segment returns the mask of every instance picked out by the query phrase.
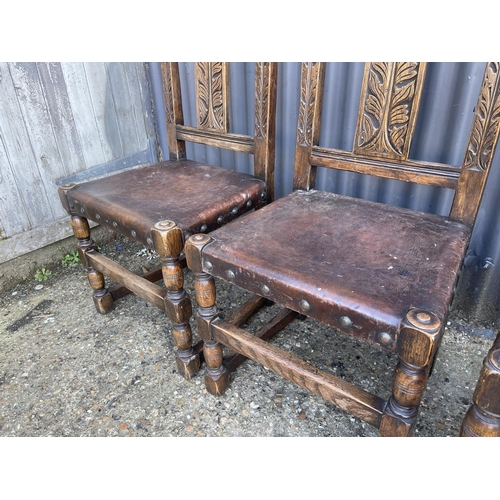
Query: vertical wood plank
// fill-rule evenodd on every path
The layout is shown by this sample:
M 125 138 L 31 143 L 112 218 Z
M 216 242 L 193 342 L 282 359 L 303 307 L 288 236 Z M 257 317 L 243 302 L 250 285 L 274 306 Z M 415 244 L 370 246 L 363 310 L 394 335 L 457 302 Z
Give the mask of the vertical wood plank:
M 105 63 L 98 62 L 96 63 L 84 63 L 87 82 L 101 142 L 106 163 L 120 157 L 124 156 L 119 133 L 118 124 L 107 73 Z
M 45 97 L 36 63 L 10 63 L 11 74 L 16 91 L 18 101 L 38 168 L 39 177 L 41 181 L 41 188 L 45 190 L 51 213 L 51 218 L 63 218 L 66 214 L 60 203 L 58 194 L 54 184 L 54 180 L 68 175 L 68 170 L 62 160 L 55 135 L 49 111 Z M 17 171 L 24 168 L 20 164 Z
M 0 123 L 0 225 L 1 229 L 0 238 L 6 237 L 10 237 L 15 234 L 29 230 L 30 224 L 24 205 L 20 200 L 20 195 L 7 153 L 4 146 L 3 137 L 2 123 Z M 0 86 L 0 94 L 1 92 L 1 84 Z
M 121 142 L 123 149 L 123 157 L 137 152 L 140 150 L 135 123 L 134 109 L 131 105 L 130 93 L 128 87 L 124 63 L 110 62 L 107 67 L 111 90 L 116 113 Z
M 67 175 L 70 175 L 85 169 L 85 162 L 79 135 L 75 123 L 70 101 L 68 96 L 66 84 L 60 63 L 37 63 L 37 67 L 42 87 L 46 100 L 47 112 L 52 124 L 53 132 L 60 155 L 61 160 Z
M 139 87 L 138 77 L 135 62 L 125 62 L 124 65 L 124 70 L 130 98 L 129 104 L 132 109 L 134 119 L 133 124 L 135 125 L 139 149 L 137 150 L 144 150 L 147 146 L 147 136 L 145 123 L 143 113 L 143 105 L 141 101 L 141 91 Z
M 77 131 L 86 168 L 88 168 L 106 163 L 106 159 L 101 141 L 97 120 L 87 80 L 84 63 L 75 63 L 61 62 L 61 68 L 66 86 L 67 96 L 68 102 L 72 112 L 75 126 Z
M 2 124 L 2 135 L 5 149 L 9 157 L 12 170 L 19 191 L 20 203 L 26 211 L 31 227 L 41 224 L 53 218 L 53 212 L 42 181 L 30 139 L 28 134 L 11 75 L 9 63 L 0 62 L 0 71 L 2 78 L 0 84 L 0 124 Z
M 147 73 L 148 70 L 146 64 L 142 62 L 136 62 L 135 65 L 139 94 L 140 92 L 140 101 L 142 112 L 142 116 L 144 120 L 146 135 L 147 138 L 151 138 L 156 136 L 155 125 L 152 110 L 152 102 L 149 79 Z

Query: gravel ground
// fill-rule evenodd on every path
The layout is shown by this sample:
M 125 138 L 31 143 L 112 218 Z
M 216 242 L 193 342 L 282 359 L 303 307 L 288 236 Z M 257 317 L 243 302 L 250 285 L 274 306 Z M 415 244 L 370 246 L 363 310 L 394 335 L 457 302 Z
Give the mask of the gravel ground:
M 157 436 L 234 436 L 303 436 L 316 437 L 339 436 L 379 436 L 378 431 L 251 361 L 247 361 L 233 374 L 230 389 L 220 398 L 212 397 L 204 388 L 202 373 L 188 382 L 177 373 L 167 319 L 161 311 L 132 295 L 118 301 L 113 312 L 103 316 L 96 313 L 84 269 L 79 265 L 53 268 L 51 278 L 41 283 L 32 279 L 0 295 L 0 436 Z M 458 436 L 462 419 L 469 406 L 483 359 L 492 343 L 493 330 L 464 322 L 456 310 L 451 316 L 423 402 L 415 432 L 415 436 Z M 396 358 L 307 319 L 294 321 L 272 341 L 318 367 L 356 383 L 384 398 L 388 397 Z M 120 261 L 136 272 L 159 265 L 158 259 L 149 257 L 138 245 L 117 237 L 102 245 L 102 252 Z M 218 305 L 227 316 L 247 294 L 238 288 L 218 282 Z M 192 274 L 186 271 L 186 289 L 192 294 Z M 262 316 L 272 315 L 274 307 L 268 307 Z M 250 327 L 257 328 L 261 320 L 257 318 Z

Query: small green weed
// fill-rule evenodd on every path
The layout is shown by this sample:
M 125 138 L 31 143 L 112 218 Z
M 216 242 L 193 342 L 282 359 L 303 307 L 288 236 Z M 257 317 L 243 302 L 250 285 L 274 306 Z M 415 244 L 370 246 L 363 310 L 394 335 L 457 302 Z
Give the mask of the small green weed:
M 62 260 L 61 263 L 62 267 L 65 267 L 72 266 L 80 262 L 79 256 L 77 251 L 75 250 L 74 250 L 70 253 L 65 255 Z
M 35 275 L 35 279 L 38 281 L 45 281 L 49 279 L 52 275 L 52 272 L 49 270 L 45 268 L 43 268 L 41 269 L 36 271 Z

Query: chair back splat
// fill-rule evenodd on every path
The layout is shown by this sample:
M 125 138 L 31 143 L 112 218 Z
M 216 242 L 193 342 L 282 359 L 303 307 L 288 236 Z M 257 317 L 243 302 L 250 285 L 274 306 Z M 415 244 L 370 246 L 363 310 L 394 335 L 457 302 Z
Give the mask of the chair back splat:
M 164 310 L 172 325 L 172 332 L 177 348 L 176 359 L 179 372 L 189 379 L 198 372 L 202 359 L 201 344 L 193 345 L 190 321 L 192 311 L 190 298 L 184 289 L 184 241 L 193 233 L 207 233 L 247 213 L 260 208 L 273 199 L 277 62 L 255 63 L 254 120 L 254 136 L 231 133 L 229 121 L 229 63 L 195 63 L 195 80 L 197 100 L 197 127 L 184 126 L 184 119 L 178 62 L 162 63 L 162 73 L 170 160 L 123 171 L 107 177 L 78 184 L 65 184 L 59 190 L 62 204 L 69 214 L 83 264 L 86 268 L 97 311 L 104 314 L 113 310 L 115 301 L 131 292 Z M 90 236 L 88 220 L 94 221 L 157 252 L 162 262 L 162 268 L 139 276 L 99 253 Z M 253 155 L 254 176 L 186 158 L 186 141 Z M 259 298 L 246 305 L 236 320 L 241 322 L 265 302 Z M 121 285 L 110 289 L 105 287 L 105 275 Z M 155 283 L 163 279 L 163 287 Z
M 255 94 L 254 137 L 229 133 L 229 63 L 208 63 L 196 62 L 195 67 L 195 87 L 196 95 L 197 127 L 185 126 L 181 104 L 182 100 L 178 63 L 162 63 L 165 107 L 167 119 L 167 133 L 171 160 L 186 158 L 185 141 L 203 144 L 254 155 L 254 176 L 264 181 L 268 188 L 268 201 L 273 200 L 274 184 L 274 164 L 276 93 L 277 65 L 273 63 L 256 63 Z
M 186 244 L 187 265 L 194 271 L 198 303 L 198 331 L 211 355 L 205 378 L 207 390 L 213 394 L 221 394 L 229 384 L 228 371 L 234 368 L 223 357 L 223 345 L 259 363 L 376 427 L 382 435 L 407 436 L 413 431 L 424 390 L 442 337 L 455 286 L 463 261 L 497 143 L 500 127 L 499 63 L 487 63 L 462 166 L 418 160 L 410 156 L 427 70 L 427 63 L 366 63 L 352 150 L 348 151 L 321 146 L 320 137 L 325 84 L 326 63 L 302 63 L 295 161 L 292 193 L 253 213 L 207 235 L 193 235 Z M 321 324 L 397 356 L 397 365 L 387 399 L 381 398 L 355 385 L 316 368 L 268 342 L 270 334 L 264 340 L 217 316 L 214 277 L 223 279 L 281 305 L 285 314 L 303 314 Z M 315 185 L 317 167 L 340 170 L 456 190 L 450 214 L 444 216 L 318 190 Z

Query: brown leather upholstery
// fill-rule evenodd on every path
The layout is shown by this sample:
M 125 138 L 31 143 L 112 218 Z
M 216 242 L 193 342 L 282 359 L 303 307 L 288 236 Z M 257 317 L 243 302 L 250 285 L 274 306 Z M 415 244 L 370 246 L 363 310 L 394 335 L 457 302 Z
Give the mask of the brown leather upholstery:
M 296 310 L 357 337 L 393 351 L 397 342 L 380 343 L 380 333 L 387 332 L 396 340 L 402 320 L 409 309 L 416 308 L 435 313 L 440 318 L 444 318 L 451 299 L 455 280 L 468 239 L 469 229 L 463 224 L 449 221 L 445 217 L 319 191 L 297 191 L 260 210 L 211 233 L 213 240 L 203 251 L 204 263 L 211 262 L 211 275 L 227 279 L 230 269 L 234 274 L 233 283 L 260 295 L 263 284 L 270 289 L 266 296 L 290 309 Z M 305 311 L 300 308 L 300 300 L 306 300 L 311 308 Z M 347 327 L 339 320 L 348 317 L 353 324 Z
M 151 229 L 159 220 L 174 220 L 188 237 L 191 233 L 210 231 L 231 220 L 245 212 L 262 205 L 266 198 L 266 183 L 254 177 L 230 170 L 189 160 L 164 162 L 127 171 L 78 185 L 68 193 L 68 202 L 74 204 L 76 212 L 89 219 L 98 222 L 147 246 L 152 246 Z

